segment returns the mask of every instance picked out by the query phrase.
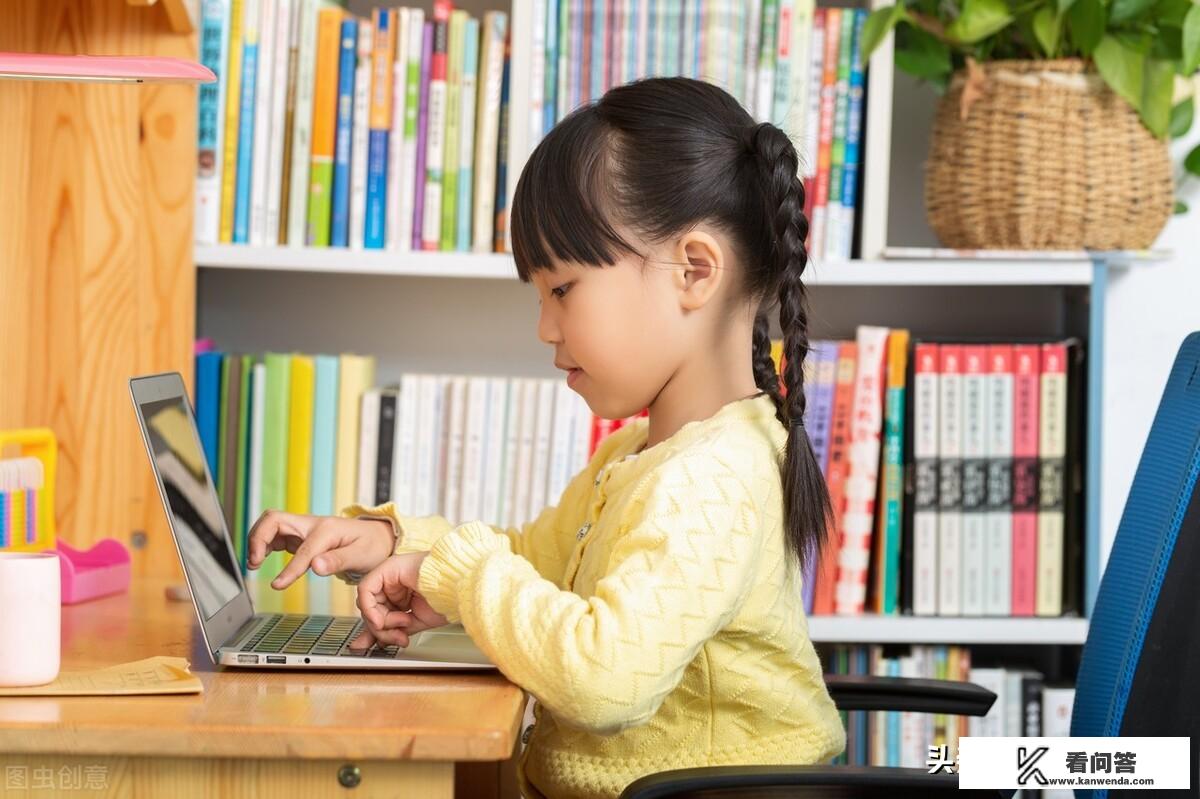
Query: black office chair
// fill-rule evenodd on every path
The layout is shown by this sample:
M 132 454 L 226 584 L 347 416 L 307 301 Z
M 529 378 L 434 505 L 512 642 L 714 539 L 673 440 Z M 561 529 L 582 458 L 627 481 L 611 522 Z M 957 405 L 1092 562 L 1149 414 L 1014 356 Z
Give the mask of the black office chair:
M 1080 663 L 1071 726 L 1071 736 L 1191 736 L 1191 780 L 1200 775 L 1200 549 L 1200 492 L 1196 491 L 1200 465 L 1200 333 L 1192 333 L 1179 350 L 1148 437 L 1100 585 Z M 957 775 L 910 768 L 768 765 L 678 769 L 645 776 L 627 785 L 619 799 L 711 799 L 715 797 L 859 797 L 1012 796 L 1016 790 L 959 791 Z M 985 715 L 996 695 L 976 685 L 948 681 L 830 675 L 825 678 L 836 704 L 843 710 L 905 710 L 974 715 Z M 1120 799 L 1143 795 L 1147 799 L 1200 795 L 1195 781 L 1189 791 L 1119 791 Z M 1076 799 L 1108 799 L 1108 789 L 1075 790 Z

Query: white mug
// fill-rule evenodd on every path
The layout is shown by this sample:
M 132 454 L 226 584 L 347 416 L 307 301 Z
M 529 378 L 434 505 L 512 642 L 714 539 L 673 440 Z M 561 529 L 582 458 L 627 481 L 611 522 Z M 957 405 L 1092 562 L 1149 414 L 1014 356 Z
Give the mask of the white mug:
M 41 685 L 55 681 L 60 669 L 61 605 L 60 570 L 59 556 L 55 553 L 0 552 L 0 686 L 9 687 Z

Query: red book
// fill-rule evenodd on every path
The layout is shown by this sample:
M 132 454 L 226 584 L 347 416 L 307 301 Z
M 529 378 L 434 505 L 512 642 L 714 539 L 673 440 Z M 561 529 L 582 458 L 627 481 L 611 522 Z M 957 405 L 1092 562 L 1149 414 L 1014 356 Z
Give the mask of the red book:
M 820 559 L 816 577 L 813 611 L 813 615 L 834 614 L 835 606 L 838 559 L 842 540 L 842 520 L 845 508 L 845 485 L 849 470 L 849 454 L 855 378 L 857 363 L 857 343 L 852 341 L 839 343 L 830 434 L 829 468 L 826 477 L 832 512 L 830 541 Z
M 1036 345 L 1019 345 L 1014 347 L 1013 483 L 1012 489 L 1012 616 L 1033 616 L 1035 607 L 1037 535 L 1038 519 L 1038 450 L 1040 394 L 1040 348 Z

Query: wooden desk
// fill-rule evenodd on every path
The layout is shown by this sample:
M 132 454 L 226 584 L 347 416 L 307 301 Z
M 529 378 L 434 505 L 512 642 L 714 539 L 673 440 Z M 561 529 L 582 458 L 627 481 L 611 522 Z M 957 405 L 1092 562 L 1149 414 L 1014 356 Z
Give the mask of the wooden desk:
M 360 672 L 217 669 L 206 652 L 192 604 L 165 599 L 165 581 L 135 580 L 131 592 L 63 608 L 63 670 L 74 670 L 133 660 L 158 654 L 184 656 L 205 685 L 203 695 L 112 697 L 0 697 L 0 795 L 19 797 L 71 795 L 76 788 L 87 796 L 209 797 L 411 797 L 415 799 L 450 799 L 454 797 L 516 796 L 515 752 L 525 700 L 523 692 L 497 672 Z M 352 791 L 342 783 L 354 783 L 355 768 L 359 781 Z

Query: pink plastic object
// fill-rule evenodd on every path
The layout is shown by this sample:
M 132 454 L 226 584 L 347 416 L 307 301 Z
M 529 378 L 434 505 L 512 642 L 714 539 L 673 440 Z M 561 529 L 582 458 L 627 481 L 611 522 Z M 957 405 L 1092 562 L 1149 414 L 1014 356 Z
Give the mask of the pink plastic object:
M 123 592 L 129 589 L 131 574 L 131 558 L 129 552 L 121 542 L 112 538 L 103 539 L 86 551 L 75 550 L 59 538 L 55 549 L 46 551 L 59 553 L 62 604 L 73 604 L 99 597 Z
M 216 80 L 215 74 L 208 68 L 196 62 L 177 58 L 154 56 L 103 56 L 0 52 L 0 78 L 39 80 L 61 80 L 66 81 L 208 83 Z

